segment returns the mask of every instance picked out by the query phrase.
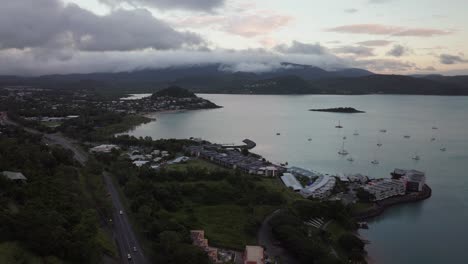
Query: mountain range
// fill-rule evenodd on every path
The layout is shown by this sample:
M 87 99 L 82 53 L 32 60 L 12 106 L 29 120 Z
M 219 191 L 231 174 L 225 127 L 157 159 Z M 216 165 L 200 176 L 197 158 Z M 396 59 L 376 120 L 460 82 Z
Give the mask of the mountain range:
M 128 72 L 51 75 L 47 75 L 36 77 L 0 76 L 0 86 L 15 85 L 32 85 L 47 88 L 90 88 L 104 91 L 136 93 L 141 92 L 153 92 L 171 85 L 177 85 L 201 93 L 281 94 L 406 94 L 439 95 L 468 95 L 468 76 L 416 75 L 412 76 L 375 74 L 366 70 L 354 68 L 349 68 L 329 71 L 311 65 L 297 64 L 283 62 L 278 68 L 258 73 L 242 71 L 233 71 L 228 66 L 216 63 L 191 65 L 158 69 L 141 69 Z

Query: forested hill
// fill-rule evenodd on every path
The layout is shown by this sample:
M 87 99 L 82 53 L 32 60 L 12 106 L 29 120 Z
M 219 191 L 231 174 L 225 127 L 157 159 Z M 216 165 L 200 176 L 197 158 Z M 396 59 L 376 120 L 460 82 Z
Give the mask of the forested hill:
M 156 92 L 152 95 L 152 98 L 165 97 L 184 98 L 194 98 L 197 96 L 192 92 L 190 91 L 177 86 L 171 86 L 167 88 Z
M 288 63 L 281 63 L 282 67 L 266 72 L 259 73 L 239 71 L 235 71 L 221 64 L 193 65 L 167 68 L 163 69 L 145 69 L 128 72 L 51 75 L 35 77 L 0 76 L 0 87 L 24 85 L 35 86 L 42 88 L 89 88 L 106 93 L 120 94 L 127 93 L 153 93 L 169 86 L 180 86 L 197 93 L 270 94 L 393 94 L 438 95 L 468 95 L 468 76 L 417 75 L 413 76 L 375 74 L 365 70 L 352 68 L 333 71 L 329 71 L 313 66 Z M 169 92 L 177 96 L 180 91 L 176 89 Z

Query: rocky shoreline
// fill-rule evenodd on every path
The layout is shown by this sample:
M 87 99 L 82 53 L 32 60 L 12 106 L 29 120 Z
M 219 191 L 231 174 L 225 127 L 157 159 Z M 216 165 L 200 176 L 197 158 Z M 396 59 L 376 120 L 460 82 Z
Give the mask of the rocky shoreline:
M 409 194 L 402 196 L 389 198 L 375 203 L 374 207 L 368 210 L 354 215 L 354 217 L 357 221 L 361 221 L 370 219 L 380 215 L 388 208 L 400 204 L 409 203 L 421 201 L 429 198 L 432 194 L 432 189 L 427 185 L 423 185 L 423 189 L 420 193 L 414 194 Z

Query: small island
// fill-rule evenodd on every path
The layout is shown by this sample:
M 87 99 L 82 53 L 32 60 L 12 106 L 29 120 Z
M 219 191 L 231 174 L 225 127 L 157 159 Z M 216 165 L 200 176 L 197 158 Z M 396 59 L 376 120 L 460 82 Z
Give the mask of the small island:
M 366 113 L 363 111 L 361 111 L 351 107 L 339 107 L 335 108 L 317 109 L 309 109 L 309 111 L 327 112 L 342 113 Z

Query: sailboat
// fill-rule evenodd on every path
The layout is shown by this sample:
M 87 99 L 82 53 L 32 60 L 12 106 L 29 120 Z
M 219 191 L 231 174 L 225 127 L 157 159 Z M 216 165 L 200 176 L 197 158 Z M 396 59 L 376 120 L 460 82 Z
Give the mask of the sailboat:
M 353 134 L 354 135 L 356 136 L 359 135 L 358 131 L 356 129 Z
M 339 128 L 343 128 L 340 123 L 340 121 L 338 121 L 338 125 L 334 127 Z
M 348 151 L 347 152 L 344 148 L 344 141 L 345 143 L 344 139 L 342 143 L 342 147 L 338 152 L 338 154 L 342 155 L 345 156 L 343 155 L 347 155 L 349 154 Z

